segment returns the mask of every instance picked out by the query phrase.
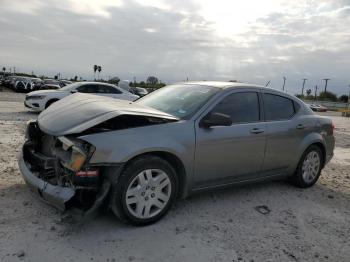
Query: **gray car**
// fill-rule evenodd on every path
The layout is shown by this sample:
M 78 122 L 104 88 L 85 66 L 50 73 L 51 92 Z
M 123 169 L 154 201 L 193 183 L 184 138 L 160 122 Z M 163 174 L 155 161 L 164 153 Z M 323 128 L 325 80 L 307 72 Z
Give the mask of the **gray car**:
M 96 210 L 104 203 L 123 221 L 138 225 L 155 222 L 165 215 L 177 198 L 184 198 L 197 191 L 271 179 L 288 179 L 298 186 L 304 188 L 312 186 L 318 179 L 322 169 L 333 155 L 334 144 L 333 125 L 330 119 L 315 115 L 309 107 L 296 97 L 268 88 L 245 84 L 226 82 L 187 82 L 164 87 L 134 102 L 125 101 L 85 94 L 75 94 L 58 101 L 39 115 L 38 120 L 28 123 L 26 138 L 19 160 L 19 166 L 24 179 L 43 199 L 61 209 L 77 206 L 89 214 Z

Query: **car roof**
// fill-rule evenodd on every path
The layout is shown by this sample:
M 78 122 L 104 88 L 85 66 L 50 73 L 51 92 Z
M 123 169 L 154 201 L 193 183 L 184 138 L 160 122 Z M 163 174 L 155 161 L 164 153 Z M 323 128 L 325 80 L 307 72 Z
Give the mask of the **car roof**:
M 109 83 L 102 82 L 88 81 L 80 81 L 75 83 L 86 84 L 95 84 L 108 85 L 114 87 L 118 87 L 114 85 Z
M 200 85 L 205 86 L 209 86 L 216 87 L 224 89 L 226 88 L 245 87 L 252 87 L 263 88 L 264 86 L 257 85 L 253 84 L 243 83 L 237 82 L 233 82 L 215 81 L 187 81 L 189 82 L 185 82 L 175 83 L 177 84 Z
M 283 91 L 264 86 L 260 85 L 246 83 L 236 82 L 213 81 L 212 81 L 188 81 L 184 82 L 176 83 L 174 84 L 193 85 L 208 86 L 215 87 L 219 88 L 223 90 L 228 90 L 238 88 L 249 88 L 260 89 L 265 91 L 272 92 L 278 95 L 284 96 L 294 100 L 302 102 L 302 100 L 298 99 L 298 98 L 287 93 Z

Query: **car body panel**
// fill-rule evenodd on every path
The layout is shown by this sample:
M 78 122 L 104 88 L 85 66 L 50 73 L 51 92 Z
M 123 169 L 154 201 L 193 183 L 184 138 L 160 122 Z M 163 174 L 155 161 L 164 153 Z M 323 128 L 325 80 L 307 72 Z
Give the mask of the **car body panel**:
M 182 198 L 194 191 L 240 183 L 289 176 L 293 174 L 303 153 L 311 144 L 318 143 L 324 146 L 327 163 L 333 154 L 334 140 L 332 123 L 330 119 L 315 115 L 301 100 L 287 94 L 262 87 L 236 83 L 198 82 L 194 84 L 206 86 L 215 85 L 222 89 L 210 99 L 188 119 L 182 120 L 161 111 L 132 102 L 118 100 L 111 98 L 78 93 L 69 96 L 54 104 L 38 116 L 38 125 L 41 131 L 54 137 L 62 136 L 77 139 L 95 147 L 94 151 L 89 161 L 89 165 L 106 167 L 111 166 L 123 166 L 136 157 L 146 154 L 152 154 L 165 153 L 175 157 L 183 166 L 185 172 L 182 187 Z M 222 127 L 218 126 L 206 129 L 199 126 L 201 119 L 220 101 L 228 95 L 242 90 L 252 92 L 257 92 L 261 98 L 263 92 L 271 92 L 293 100 L 301 107 L 291 119 L 280 121 L 266 121 L 262 110 L 260 121 L 252 123 L 243 123 Z M 145 126 L 141 125 L 100 132 L 85 132 L 92 127 L 112 119 L 116 121 L 123 115 L 128 117 L 139 116 L 167 120 Z M 258 134 L 251 134 L 250 130 L 257 127 L 265 131 Z M 304 128 L 297 128 L 301 123 Z
M 262 121 L 258 122 L 233 124 L 230 126 L 221 126 L 209 128 L 200 127 L 200 121 L 223 99 L 229 95 L 242 92 L 260 92 L 260 88 L 246 86 L 243 88 L 237 88 L 233 90 L 229 89 L 221 93 L 213 99 L 203 111 L 197 117 L 195 125 L 196 139 L 195 170 L 194 187 L 207 187 L 212 186 L 217 183 L 229 183 L 239 180 L 243 177 L 248 178 L 253 178 L 259 175 L 263 164 L 266 143 L 265 132 L 255 134 L 250 131 L 255 128 L 265 130 L 267 125 Z M 218 167 L 220 167 L 220 171 L 218 173 Z M 242 154 L 243 151 L 247 153 Z

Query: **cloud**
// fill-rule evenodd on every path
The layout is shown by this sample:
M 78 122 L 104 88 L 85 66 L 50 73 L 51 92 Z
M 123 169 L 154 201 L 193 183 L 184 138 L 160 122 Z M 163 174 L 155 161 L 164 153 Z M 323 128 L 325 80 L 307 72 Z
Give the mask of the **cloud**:
M 0 10 L 0 60 L 6 66 L 15 66 L 21 70 L 47 74 L 55 74 L 60 72 L 69 78 L 77 74 L 90 79 L 93 75 L 92 65 L 99 64 L 103 66 L 102 73 L 103 77 L 114 76 L 130 79 L 135 76 L 139 79 L 143 79 L 150 75 L 156 75 L 166 82 L 180 81 L 188 78 L 198 80 L 208 79 L 225 80 L 234 79 L 263 84 L 270 80 L 273 87 L 278 88 L 282 87 L 282 75 L 287 77 L 287 87 L 292 93 L 300 90 L 302 77 L 310 79 L 306 84 L 323 86 L 322 79 L 326 77 L 333 78 L 328 85 L 340 94 L 346 92 L 350 62 L 350 6 L 348 1 L 262 1 L 249 0 L 243 4 L 232 1 L 201 1 L 197 0 L 187 1 L 182 0 L 166 1 L 157 0 L 149 1 L 121 1 L 33 0 L 24 1 L 14 0 L 2 0 L 4 4 Z

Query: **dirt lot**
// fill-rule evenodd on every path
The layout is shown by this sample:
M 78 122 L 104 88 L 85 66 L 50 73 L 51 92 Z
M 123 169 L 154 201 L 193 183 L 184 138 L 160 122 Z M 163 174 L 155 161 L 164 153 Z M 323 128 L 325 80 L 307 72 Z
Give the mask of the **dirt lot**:
M 23 94 L 16 94 L 9 92 L 0 92 L 0 261 L 173 261 L 349 261 L 350 253 L 350 120 L 331 114 L 336 126 L 336 147 L 334 159 L 326 166 L 318 183 L 312 188 L 305 190 L 296 188 L 285 182 L 273 182 L 232 188 L 228 190 L 197 195 L 177 203 L 175 208 L 161 221 L 153 225 L 145 227 L 133 227 L 122 224 L 109 212 L 101 212 L 94 220 L 84 224 L 79 224 L 68 221 L 57 211 L 41 201 L 25 186 L 18 169 L 16 159 L 23 140 L 25 123 L 28 119 L 37 117 L 37 114 L 27 112 L 23 105 Z M 267 214 L 260 214 L 255 207 L 265 205 L 272 211 Z

